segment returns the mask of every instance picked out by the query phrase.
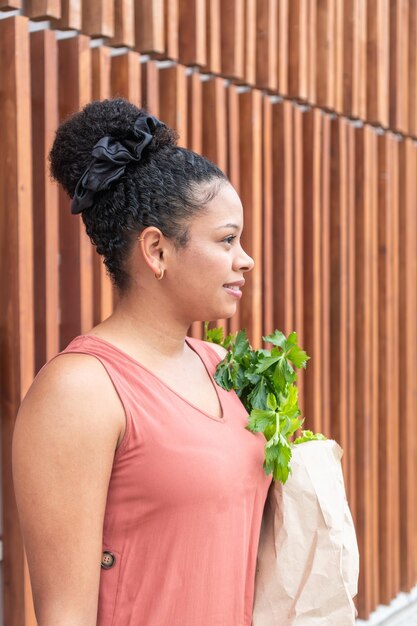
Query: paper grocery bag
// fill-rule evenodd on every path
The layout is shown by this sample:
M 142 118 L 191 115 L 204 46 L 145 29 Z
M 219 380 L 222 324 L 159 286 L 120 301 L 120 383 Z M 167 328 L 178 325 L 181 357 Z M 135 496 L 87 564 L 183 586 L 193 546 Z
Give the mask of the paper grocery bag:
M 356 595 L 359 570 L 359 554 L 353 522 L 346 498 L 341 464 L 342 448 L 333 440 L 316 440 L 292 446 L 292 473 L 285 485 L 274 481 L 271 485 L 265 506 L 261 530 L 256 573 L 253 626 L 354 626 L 356 612 L 352 599 Z

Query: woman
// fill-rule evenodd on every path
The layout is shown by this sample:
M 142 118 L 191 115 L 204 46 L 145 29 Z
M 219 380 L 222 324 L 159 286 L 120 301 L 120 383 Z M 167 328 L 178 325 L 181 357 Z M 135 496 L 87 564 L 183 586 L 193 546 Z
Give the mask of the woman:
M 232 317 L 242 293 L 245 273 L 253 268 L 253 261 L 240 246 L 244 215 L 239 197 L 222 172 L 208 160 L 176 145 L 176 133 L 153 117 L 122 99 L 92 103 L 60 126 L 50 156 L 52 174 L 72 198 L 72 213 L 81 213 L 87 232 L 105 263 L 118 292 L 117 307 L 109 318 L 75 340 L 40 371 L 22 405 L 17 419 L 14 442 L 14 476 L 16 493 L 39 626 L 251 626 L 256 557 L 262 512 L 270 479 L 262 471 L 264 436 L 246 431 L 247 414 L 234 392 L 227 393 L 214 383 L 213 372 L 225 353 L 221 347 L 185 336 L 193 321 Z

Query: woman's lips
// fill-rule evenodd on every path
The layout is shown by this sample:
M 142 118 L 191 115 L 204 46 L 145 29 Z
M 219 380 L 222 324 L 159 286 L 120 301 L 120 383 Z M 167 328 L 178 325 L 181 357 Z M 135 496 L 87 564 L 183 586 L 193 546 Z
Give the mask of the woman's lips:
M 224 285 L 223 287 L 227 293 L 236 298 L 239 299 L 242 297 L 242 291 L 241 291 L 239 286 L 230 286 Z

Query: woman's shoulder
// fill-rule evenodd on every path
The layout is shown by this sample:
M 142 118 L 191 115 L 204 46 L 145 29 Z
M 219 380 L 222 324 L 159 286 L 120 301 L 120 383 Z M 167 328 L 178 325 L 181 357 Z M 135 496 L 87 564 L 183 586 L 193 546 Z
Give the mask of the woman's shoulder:
M 213 350 L 223 359 L 227 353 L 227 350 L 220 345 L 212 342 L 208 342 L 204 341 L 203 343 L 207 345 L 209 348 Z
M 45 364 L 37 375 L 23 400 L 19 410 L 18 419 L 41 424 L 46 428 L 53 423 L 55 428 L 59 423 L 67 428 L 70 423 L 81 428 L 90 428 L 94 429 L 107 426 L 111 433 L 118 431 L 124 422 L 123 411 L 117 394 L 112 386 L 104 369 L 98 360 L 92 355 L 80 353 L 61 352 Z
M 40 370 L 34 380 L 30 389 L 35 389 L 38 387 L 49 387 L 51 392 L 54 391 L 60 395 L 68 391 L 72 393 L 75 389 L 81 390 L 85 388 L 89 389 L 93 393 L 100 381 L 105 381 L 106 377 L 105 372 L 99 361 L 93 355 L 80 352 L 68 352 L 62 351 L 50 359 Z
M 227 353 L 227 350 L 218 344 L 200 339 L 190 337 L 186 337 L 198 347 L 207 352 L 211 355 L 215 352 L 222 360 Z

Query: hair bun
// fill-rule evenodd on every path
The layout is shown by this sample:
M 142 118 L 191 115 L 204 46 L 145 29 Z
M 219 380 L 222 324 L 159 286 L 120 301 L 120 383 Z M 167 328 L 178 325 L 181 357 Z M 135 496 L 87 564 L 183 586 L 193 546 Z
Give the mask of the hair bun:
M 117 140 L 121 140 L 134 136 L 134 129 L 136 120 L 141 117 L 145 118 L 150 115 L 145 109 L 141 109 L 122 98 L 91 102 L 60 125 L 57 131 L 54 143 L 49 156 L 52 177 L 60 183 L 69 195 L 73 199 L 78 182 L 91 162 L 93 147 L 104 137 L 111 137 Z M 164 125 L 157 125 L 153 132 L 153 139 L 147 148 L 146 153 L 154 154 L 161 149 L 176 146 L 178 135 L 176 131 Z

